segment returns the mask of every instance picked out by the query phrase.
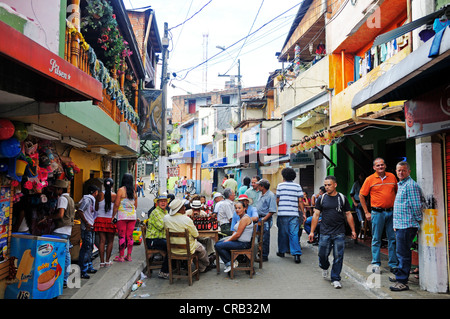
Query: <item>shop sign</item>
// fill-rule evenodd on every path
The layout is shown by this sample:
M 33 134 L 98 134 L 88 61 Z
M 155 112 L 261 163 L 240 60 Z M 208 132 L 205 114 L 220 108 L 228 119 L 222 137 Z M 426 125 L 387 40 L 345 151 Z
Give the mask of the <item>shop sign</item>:
M 132 129 L 132 127 L 126 122 L 121 122 L 119 128 L 120 132 L 119 145 L 127 148 L 137 153 L 140 151 L 140 140 L 138 135 L 136 131 Z
M 53 73 L 58 76 L 64 79 L 69 80 L 71 79 L 71 77 L 70 73 L 66 73 L 61 70 L 60 69 L 59 65 L 58 65 L 56 60 L 52 58 L 51 60 L 50 58 L 50 67 L 49 69 L 50 73 Z
M 405 102 L 404 113 L 405 111 L 406 133 L 407 138 L 431 135 L 440 132 L 450 130 L 450 85 L 444 85 L 409 101 Z
M 293 165 L 307 165 L 314 164 L 315 161 L 314 158 L 313 152 L 299 152 L 295 154 L 290 154 L 290 164 Z

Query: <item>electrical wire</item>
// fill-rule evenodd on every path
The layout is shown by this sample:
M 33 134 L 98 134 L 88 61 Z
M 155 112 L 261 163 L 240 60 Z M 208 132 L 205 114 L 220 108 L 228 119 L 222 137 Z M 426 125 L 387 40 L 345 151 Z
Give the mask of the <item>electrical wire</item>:
M 236 60 L 239 56 L 239 55 L 246 43 L 250 33 L 253 28 L 254 25 L 259 14 L 264 3 L 264 0 L 262 0 L 260 6 L 254 19 L 247 35 L 247 36 L 244 41 L 241 47 L 240 48 L 238 53 L 234 59 L 233 62 L 230 67 L 224 74 L 226 75 L 231 69 L 234 65 L 236 61 Z
M 249 34 L 247 36 L 240 39 L 235 42 L 224 49 L 226 50 L 234 46 L 243 41 L 248 37 L 256 33 L 280 17 L 293 9 L 299 5 L 301 3 L 299 3 L 288 9 L 282 13 L 273 18 L 267 22 L 265 23 L 257 29 Z M 219 52 L 211 57 L 193 67 L 180 70 L 176 73 L 187 71 L 183 78 L 181 79 L 185 79 L 190 72 L 195 69 L 201 66 L 217 56 L 223 52 Z
M 182 25 L 183 25 L 190 20 L 196 15 L 201 12 L 204 8 L 212 2 L 212 0 L 209 0 L 208 3 L 207 3 L 196 12 L 190 17 L 181 23 L 171 28 L 168 29 L 171 30 L 176 28 Z

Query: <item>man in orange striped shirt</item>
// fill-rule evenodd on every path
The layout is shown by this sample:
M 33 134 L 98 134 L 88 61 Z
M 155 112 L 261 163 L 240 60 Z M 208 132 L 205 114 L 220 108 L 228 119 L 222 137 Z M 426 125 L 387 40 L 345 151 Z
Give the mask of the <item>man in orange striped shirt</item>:
M 386 165 L 384 159 L 380 158 L 376 158 L 373 162 L 373 167 L 375 173 L 367 177 L 360 191 L 360 201 L 366 217 L 367 221 L 372 221 L 372 271 L 377 274 L 381 273 L 380 268 L 380 255 L 381 241 L 384 228 L 386 229 L 386 234 L 388 241 L 388 249 L 389 259 L 388 263 L 391 271 L 394 272 L 398 265 L 398 261 L 396 255 L 396 248 L 395 233 L 393 229 L 393 207 L 397 190 L 397 180 L 394 174 L 386 172 Z M 370 195 L 370 203 L 371 211 L 369 211 L 366 199 Z

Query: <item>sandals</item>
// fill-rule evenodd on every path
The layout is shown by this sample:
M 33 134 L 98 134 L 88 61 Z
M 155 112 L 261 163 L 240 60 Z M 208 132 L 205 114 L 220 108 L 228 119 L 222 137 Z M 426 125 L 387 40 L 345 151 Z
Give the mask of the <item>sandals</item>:
M 124 258 L 125 260 L 126 261 L 127 261 L 131 262 L 132 260 L 132 259 L 130 255 L 128 255 Z
M 119 262 L 124 262 L 124 260 L 125 262 L 124 257 L 120 256 L 116 256 L 114 259 L 114 261 Z
M 106 263 L 102 262 L 104 263 L 100 263 L 99 266 L 101 268 L 105 267 Z

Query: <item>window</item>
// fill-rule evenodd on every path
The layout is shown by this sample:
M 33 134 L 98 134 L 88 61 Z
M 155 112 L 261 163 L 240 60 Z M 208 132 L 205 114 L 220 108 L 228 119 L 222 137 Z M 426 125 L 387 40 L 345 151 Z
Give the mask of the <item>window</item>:
M 188 103 L 188 113 L 190 114 L 194 114 L 196 111 L 196 100 L 189 100 Z
M 221 96 L 222 104 L 230 104 L 230 96 Z
M 205 117 L 207 118 L 202 118 L 201 123 L 201 135 L 207 135 L 209 130 L 208 123 L 209 117 Z

